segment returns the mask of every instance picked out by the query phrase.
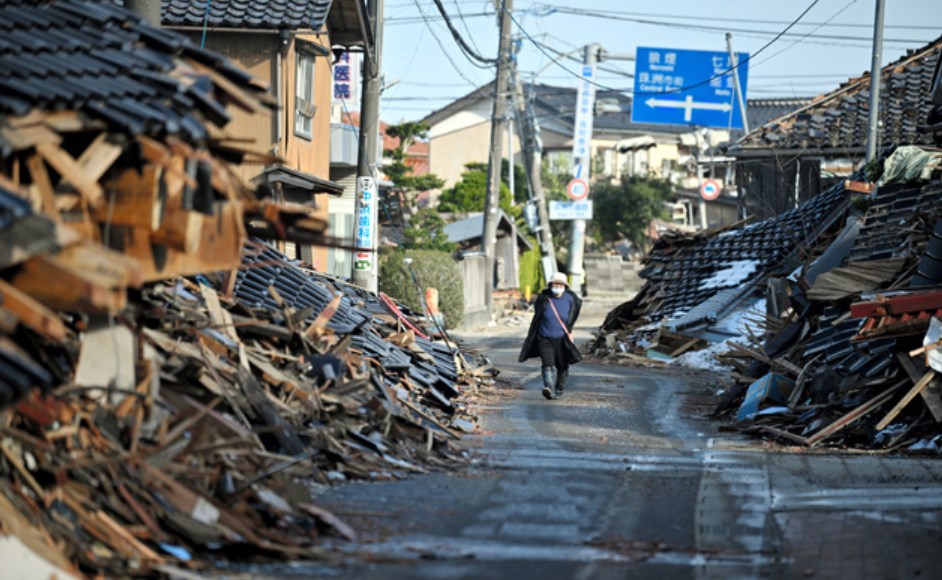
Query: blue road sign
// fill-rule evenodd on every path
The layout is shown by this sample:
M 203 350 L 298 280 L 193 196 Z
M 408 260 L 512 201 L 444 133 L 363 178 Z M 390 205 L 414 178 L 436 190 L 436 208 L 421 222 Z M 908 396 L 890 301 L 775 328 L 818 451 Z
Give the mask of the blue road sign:
M 636 62 L 631 122 L 691 125 L 721 128 L 743 128 L 732 72 L 729 54 L 725 52 L 638 47 L 636 53 Z M 745 101 L 748 73 L 748 53 L 737 53 L 739 82 Z

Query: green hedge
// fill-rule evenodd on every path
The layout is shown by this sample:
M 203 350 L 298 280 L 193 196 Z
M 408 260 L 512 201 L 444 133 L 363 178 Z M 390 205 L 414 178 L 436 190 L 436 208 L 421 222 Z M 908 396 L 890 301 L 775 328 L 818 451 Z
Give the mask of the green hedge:
M 416 312 L 423 312 L 418 292 L 408 269 L 403 262 L 403 258 L 413 258 L 411 266 L 415 273 L 423 296 L 426 288 L 433 287 L 439 291 L 439 308 L 444 318 L 446 328 L 454 328 L 461 323 L 464 317 L 464 285 L 459 266 L 449 253 L 431 250 L 396 250 L 380 254 L 379 289 Z
M 531 295 L 537 295 L 545 286 L 545 281 L 540 260 L 540 249 L 538 241 L 535 237 L 530 239 L 533 245 L 531 249 L 521 255 L 520 264 L 519 280 L 521 296 L 527 286 L 530 288 Z

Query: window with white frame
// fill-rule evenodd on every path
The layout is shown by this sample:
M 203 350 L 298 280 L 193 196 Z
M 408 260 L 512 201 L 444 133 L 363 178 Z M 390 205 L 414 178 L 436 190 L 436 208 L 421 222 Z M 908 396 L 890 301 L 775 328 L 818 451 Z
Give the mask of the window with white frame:
M 297 56 L 295 115 L 295 134 L 306 139 L 312 139 L 313 118 L 317 108 L 314 103 L 314 55 L 306 51 L 298 51 Z

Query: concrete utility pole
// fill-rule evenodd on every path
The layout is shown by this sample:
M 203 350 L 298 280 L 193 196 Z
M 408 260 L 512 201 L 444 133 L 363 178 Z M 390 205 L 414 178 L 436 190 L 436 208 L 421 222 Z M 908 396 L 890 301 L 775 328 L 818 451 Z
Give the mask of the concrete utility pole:
M 869 107 L 869 126 L 866 159 L 868 163 L 876 157 L 879 144 L 879 105 L 881 86 L 881 67 L 885 5 L 883 0 L 876 0 L 875 5 L 874 37 L 872 51 L 871 76 Z
M 588 183 L 591 171 L 591 144 L 595 97 L 595 69 L 600 49 L 599 44 L 588 44 L 584 50 L 583 80 L 578 89 L 577 103 L 574 126 L 573 159 L 573 176 Z M 586 225 L 585 220 L 573 220 L 571 238 L 568 272 L 571 290 L 577 294 L 581 293 L 584 275 L 583 261 Z
M 364 51 L 363 66 L 363 89 L 361 101 L 357 180 L 357 190 L 355 220 L 356 225 L 353 282 L 372 292 L 378 291 L 377 253 L 378 237 L 377 215 L 378 211 L 378 168 L 380 164 L 378 149 L 379 103 L 382 80 L 381 58 L 383 34 L 383 16 L 384 0 L 370 0 L 368 12 L 373 33 L 374 45 L 371 50 Z
M 555 251 L 542 183 L 541 171 L 542 165 L 542 143 L 540 137 L 540 129 L 531 100 L 535 96 L 532 82 L 528 98 L 524 98 L 522 86 L 516 74 L 514 79 L 518 135 L 522 150 L 522 155 L 526 172 L 528 176 L 529 196 L 530 202 L 536 205 L 538 222 L 536 230 L 538 236 L 544 279 L 549 280 L 556 271 Z
M 482 248 L 485 255 L 485 295 L 488 314 L 493 317 L 493 295 L 497 228 L 499 220 L 499 198 L 501 178 L 502 143 L 506 118 L 507 104 L 510 70 L 512 56 L 510 15 L 513 9 L 513 0 L 500 0 L 500 36 L 494 99 L 491 122 L 490 149 L 488 168 L 488 182 L 483 219 Z
M 127 9 L 137 14 L 146 20 L 151 24 L 159 27 L 161 24 L 161 0 L 125 0 L 124 4 Z

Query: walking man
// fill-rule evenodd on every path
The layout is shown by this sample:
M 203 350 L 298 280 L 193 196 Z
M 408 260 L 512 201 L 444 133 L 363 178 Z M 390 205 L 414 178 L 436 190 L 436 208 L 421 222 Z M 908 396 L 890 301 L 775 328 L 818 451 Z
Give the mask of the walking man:
M 569 287 L 566 274 L 558 272 L 553 275 L 547 288 L 540 293 L 535 304 L 535 310 L 528 334 L 519 356 L 519 363 L 534 357 L 540 357 L 542 366 L 543 396 L 547 399 L 551 400 L 562 396 L 568 376 L 569 364 L 581 361 L 581 356 L 574 344 L 571 333 L 580 312 L 582 301 Z

